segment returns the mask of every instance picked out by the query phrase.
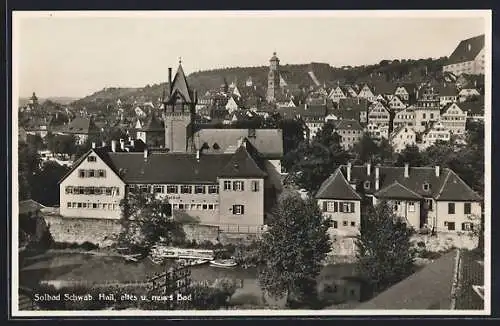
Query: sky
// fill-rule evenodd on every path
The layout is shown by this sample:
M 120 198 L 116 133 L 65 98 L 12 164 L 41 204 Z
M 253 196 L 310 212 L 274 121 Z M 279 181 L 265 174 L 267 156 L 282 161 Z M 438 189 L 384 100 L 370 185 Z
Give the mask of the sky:
M 185 73 L 224 67 L 268 65 L 273 52 L 277 52 L 281 64 L 298 64 L 314 62 L 324 62 L 334 66 L 374 64 L 384 59 L 410 59 L 449 56 L 460 40 L 486 33 L 487 21 L 483 12 L 462 12 L 459 16 L 434 12 L 421 13 L 354 12 L 342 13 L 325 11 L 300 13 L 280 12 L 208 12 L 204 13 L 140 12 L 126 16 L 119 12 L 93 13 L 48 12 L 14 13 L 13 24 L 13 75 L 14 87 L 22 98 L 35 92 L 40 97 L 66 96 L 71 97 L 82 97 L 106 87 L 138 87 L 167 81 L 169 67 L 177 68 L 180 57 Z

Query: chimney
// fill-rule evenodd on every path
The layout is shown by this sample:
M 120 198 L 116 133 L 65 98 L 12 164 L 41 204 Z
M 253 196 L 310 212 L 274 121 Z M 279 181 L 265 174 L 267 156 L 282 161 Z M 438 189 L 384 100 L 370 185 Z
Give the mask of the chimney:
M 94 142 L 92 142 L 92 149 L 95 149 L 96 147 L 96 143 Z
M 379 165 L 377 165 L 375 169 L 375 190 L 379 190 L 379 184 L 380 178 Z
M 144 150 L 144 159 L 145 161 L 148 157 L 148 150 L 146 147 Z
M 371 164 L 369 161 L 367 164 L 367 175 L 370 176 L 371 174 Z
M 197 103 L 197 92 L 195 89 L 193 92 L 193 99 L 194 103 Z
M 134 148 L 135 148 L 135 143 L 134 139 L 131 139 L 130 142 L 131 147 Z
M 196 151 L 196 159 L 198 163 L 200 160 L 200 154 L 201 150 L 202 149 Z
M 112 140 L 111 145 L 112 152 L 116 152 L 116 140 Z
M 125 151 L 125 142 L 123 141 L 121 142 L 120 143 L 120 147 L 122 151 Z
M 407 178 L 409 178 L 409 163 L 405 163 L 404 177 Z
M 350 182 L 351 182 L 351 170 L 352 166 L 351 162 L 348 162 L 347 167 L 347 181 Z
M 106 142 L 104 141 L 102 141 L 102 147 L 105 147 L 106 146 Z
M 436 177 L 439 177 L 440 175 L 440 166 L 438 165 L 436 166 L 435 167 L 435 173 Z
M 171 95 L 172 91 L 172 68 L 168 68 L 168 78 L 169 90 L 170 90 L 168 95 Z

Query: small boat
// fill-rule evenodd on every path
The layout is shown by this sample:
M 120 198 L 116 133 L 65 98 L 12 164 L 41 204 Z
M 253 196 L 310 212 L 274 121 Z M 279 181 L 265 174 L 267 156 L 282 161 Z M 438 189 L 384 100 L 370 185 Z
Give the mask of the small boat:
M 218 259 L 216 260 L 211 260 L 210 263 L 211 266 L 220 267 L 234 267 L 238 265 L 234 259 Z
M 138 258 L 143 254 L 132 254 L 130 255 L 123 255 L 123 257 L 126 261 L 131 262 L 136 262 L 140 259 Z
M 196 266 L 204 264 L 209 262 L 209 260 L 201 259 L 182 259 L 178 261 L 185 266 Z

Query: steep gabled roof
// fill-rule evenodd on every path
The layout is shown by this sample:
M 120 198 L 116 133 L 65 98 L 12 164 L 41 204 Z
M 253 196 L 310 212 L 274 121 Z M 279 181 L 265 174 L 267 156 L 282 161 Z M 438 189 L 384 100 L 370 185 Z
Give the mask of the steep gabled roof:
M 484 34 L 478 36 L 467 39 L 460 42 L 449 58 L 447 64 L 449 65 L 458 63 L 471 61 L 475 59 L 479 53 L 484 47 L 485 36 Z
M 229 161 L 223 168 L 218 175 L 219 177 L 244 178 L 252 177 L 259 178 L 264 178 L 268 174 L 261 170 L 258 165 L 250 155 L 244 145 L 241 145 L 232 156 Z
M 171 95 L 173 95 L 176 91 L 184 97 L 185 101 L 189 103 L 193 103 L 194 101 L 191 90 L 189 88 L 186 77 L 181 64 L 180 63 L 176 74 L 172 82 Z
M 396 180 L 395 182 L 375 193 L 375 196 L 378 198 L 402 199 L 410 199 L 419 200 L 424 198 L 415 192 L 409 189 L 401 184 Z
M 482 200 L 481 197 L 470 188 L 455 172 L 449 169 L 445 180 L 436 197 L 437 200 L 445 201 L 446 200 L 478 201 Z
M 341 120 L 337 120 L 335 123 L 335 129 L 338 130 L 363 130 L 363 128 L 357 120 L 351 119 L 343 119 Z
M 315 197 L 315 198 L 320 199 L 334 199 L 357 200 L 361 200 L 361 196 L 351 187 L 343 175 L 340 171 L 340 168 L 336 168 L 338 169 L 326 180 L 323 183 L 320 187 Z
M 473 190 L 450 169 L 441 167 L 439 176 L 436 176 L 436 171 L 434 167 L 409 167 L 409 173 L 407 178 L 404 174 L 405 167 L 389 167 L 381 166 L 379 169 L 379 189 L 383 189 L 397 181 L 399 184 L 425 198 L 434 198 L 438 200 L 473 201 L 480 201 L 481 199 Z M 357 180 L 360 184 L 366 181 L 370 181 L 370 187 L 364 190 L 366 194 L 374 194 L 378 191 L 375 188 L 375 167 L 371 167 L 370 175 L 367 175 L 367 166 L 351 166 L 351 176 L 353 180 Z M 347 175 L 347 166 L 343 165 L 340 168 L 344 176 Z

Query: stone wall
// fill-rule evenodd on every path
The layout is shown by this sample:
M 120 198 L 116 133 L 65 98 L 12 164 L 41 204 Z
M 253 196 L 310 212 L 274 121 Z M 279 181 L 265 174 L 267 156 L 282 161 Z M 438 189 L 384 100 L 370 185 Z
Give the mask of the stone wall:
M 460 234 L 455 232 L 451 233 L 440 232 L 436 236 L 426 235 L 415 235 L 412 239 L 412 243 L 417 246 L 419 242 L 425 244 L 425 250 L 432 252 L 439 252 L 446 251 L 452 248 L 456 248 L 465 249 L 471 250 L 477 248 L 478 244 L 478 237 L 473 235 L 469 233 L 462 233 Z
M 183 228 L 186 235 L 186 240 L 190 241 L 194 240 L 198 243 L 200 242 L 209 241 L 215 244 L 218 242 L 219 232 L 219 228 L 216 226 L 197 224 L 184 224 Z
M 48 224 L 53 238 L 57 242 L 81 243 L 88 242 L 97 244 L 101 247 L 111 246 L 113 240 L 113 236 L 119 234 L 121 227 L 118 220 L 113 220 L 86 218 L 81 218 L 54 216 L 47 215 L 43 217 Z
M 121 229 L 119 221 L 110 219 L 79 218 L 73 217 L 64 217 L 57 215 L 46 214 L 44 218 L 55 241 L 59 242 L 80 243 L 89 242 L 97 244 L 101 247 L 106 247 L 112 245 L 114 239 L 119 233 Z M 220 242 L 224 245 L 231 244 L 249 244 L 256 240 L 259 235 L 244 233 L 232 233 L 220 232 L 218 226 L 198 224 L 184 224 L 183 228 L 186 235 L 186 240 L 191 241 L 193 240 L 199 243 L 206 241 L 214 243 Z

